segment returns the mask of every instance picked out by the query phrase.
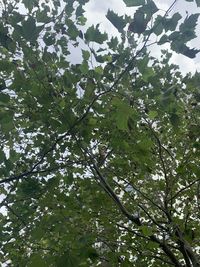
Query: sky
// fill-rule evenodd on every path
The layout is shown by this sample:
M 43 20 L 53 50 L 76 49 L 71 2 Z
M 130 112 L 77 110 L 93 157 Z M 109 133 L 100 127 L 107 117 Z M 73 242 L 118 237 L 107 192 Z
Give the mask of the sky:
M 135 7 L 127 8 L 122 0 L 90 0 L 88 4 L 87 3 L 85 7 L 87 20 L 87 26 L 99 23 L 101 31 L 105 31 L 109 34 L 115 35 L 119 34 L 112 24 L 107 20 L 105 16 L 109 8 L 120 15 L 127 14 L 132 15 L 136 9 Z M 190 59 L 182 55 L 173 53 L 171 61 L 176 64 L 180 65 L 180 70 L 184 73 L 190 72 L 194 73 L 196 70 L 200 72 L 200 52 L 195 59 Z M 171 13 L 179 12 L 184 18 L 187 14 L 187 11 L 189 14 L 194 13 L 200 13 L 200 8 L 197 8 L 196 4 L 191 2 L 186 2 L 186 0 L 178 0 Z M 173 0 L 154 0 L 154 1 L 158 8 L 163 10 L 167 10 L 169 6 L 173 3 Z M 200 44 L 200 28 L 197 24 L 197 30 L 196 32 L 198 37 L 191 41 L 192 42 L 187 44 L 194 47 L 199 48 Z M 158 51 L 157 46 L 151 48 L 152 55 L 159 56 L 160 52 Z M 162 49 L 168 49 L 168 46 L 163 46 Z M 198 24 L 200 23 L 199 19 Z

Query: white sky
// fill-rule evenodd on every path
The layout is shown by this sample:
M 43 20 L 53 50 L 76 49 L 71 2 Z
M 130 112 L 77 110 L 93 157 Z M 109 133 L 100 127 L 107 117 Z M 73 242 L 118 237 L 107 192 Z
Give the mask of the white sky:
M 100 29 L 109 33 L 116 35 L 118 34 L 117 30 L 114 27 L 105 17 L 108 9 L 112 10 L 120 15 L 126 14 L 130 15 L 134 14 L 136 8 L 132 7 L 127 8 L 122 0 L 90 0 L 88 4 L 85 6 L 86 12 L 87 21 L 87 25 L 90 25 L 100 23 Z M 196 70 L 200 71 L 200 52 L 195 59 L 190 59 L 182 55 L 173 53 L 172 62 L 179 65 L 181 70 L 183 73 L 190 72 L 195 72 Z M 185 12 L 194 13 L 200 13 L 200 8 L 197 8 L 196 3 L 187 2 L 184 0 L 178 0 L 174 7 L 172 12 L 180 12 L 184 17 L 188 14 Z M 167 9 L 173 2 L 173 0 L 153 0 L 159 9 L 167 10 Z M 190 43 L 192 47 L 199 48 L 200 44 L 200 28 L 197 24 L 196 32 L 198 37 Z M 159 56 L 159 52 L 156 45 L 156 49 L 152 47 L 152 55 Z M 167 48 L 163 46 L 162 49 Z

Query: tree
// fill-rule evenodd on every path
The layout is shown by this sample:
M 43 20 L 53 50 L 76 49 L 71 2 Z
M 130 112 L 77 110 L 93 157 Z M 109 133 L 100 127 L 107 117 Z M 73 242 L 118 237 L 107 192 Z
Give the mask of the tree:
M 0 119 L 1 123 L 0 136 L 1 207 L 0 262 L 6 266 L 48 267 L 79 266 L 158 266 L 195 267 L 200 266 L 199 242 L 200 220 L 200 170 L 199 166 L 200 146 L 200 108 L 199 73 L 183 75 L 176 64 L 169 64 L 171 52 L 163 50 L 161 60 L 151 56 L 148 47 L 155 44 L 162 49 L 162 44 L 169 43 L 172 50 L 193 59 L 200 50 L 189 47 L 187 43 L 195 37 L 195 29 L 199 14 L 191 14 L 184 18 L 178 13 L 171 15 L 171 11 L 176 1 L 164 12 L 151 0 L 123 0 L 126 6 L 137 7 L 133 17 L 120 16 L 110 9 L 107 14 L 107 18 L 119 32 L 120 38 L 108 35 L 100 30 L 100 25 L 85 27 L 84 6 L 89 0 L 42 1 L 32 0 L 1 0 L 0 42 Z M 82 51 L 82 63 L 73 65 L 69 59 L 70 46 L 79 47 Z M 196 5 L 200 7 L 200 2 L 196 0 Z

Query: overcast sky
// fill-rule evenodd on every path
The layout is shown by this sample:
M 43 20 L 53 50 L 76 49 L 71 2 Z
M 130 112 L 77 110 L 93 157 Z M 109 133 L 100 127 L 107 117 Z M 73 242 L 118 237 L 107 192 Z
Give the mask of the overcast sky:
M 100 28 L 108 33 L 117 34 L 117 30 L 112 25 L 105 17 L 108 9 L 112 10 L 120 15 L 126 14 L 130 15 L 134 15 L 135 7 L 127 8 L 122 0 L 90 0 L 88 4 L 85 6 L 86 12 L 87 21 L 88 25 L 100 23 Z M 173 63 L 179 64 L 182 72 L 195 72 L 196 70 L 200 71 L 200 52 L 195 59 L 190 59 L 182 55 L 173 55 L 172 59 Z M 172 13 L 177 12 L 181 13 L 184 17 L 188 14 L 185 12 L 192 13 L 200 13 L 200 8 L 197 8 L 196 3 L 187 2 L 184 0 L 178 0 L 176 4 L 173 9 Z M 159 9 L 167 10 L 168 7 L 172 4 L 173 0 L 155 0 L 155 3 Z M 200 28 L 197 24 L 197 36 L 199 37 L 192 41 L 190 45 L 199 49 L 200 45 Z M 152 54 L 158 57 L 158 49 L 152 49 Z M 200 19 L 199 21 L 198 25 L 200 23 Z

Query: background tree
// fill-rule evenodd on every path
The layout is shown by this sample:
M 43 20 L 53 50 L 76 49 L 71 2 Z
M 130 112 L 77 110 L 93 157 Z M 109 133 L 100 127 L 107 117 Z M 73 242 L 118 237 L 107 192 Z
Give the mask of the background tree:
M 106 17 L 119 31 L 122 39 L 101 32 L 98 25 L 85 28 L 84 5 L 89 1 L 85 0 L 48 1 L 10 0 L 1 2 L 0 43 L 0 119 L 1 123 L 0 138 L 1 207 L 5 210 L 1 213 L 0 255 L 1 263 L 7 266 L 47 267 L 80 266 L 158 266 L 195 267 L 200 266 L 199 244 L 200 240 L 199 207 L 200 190 L 199 177 L 199 157 L 200 153 L 199 136 L 200 105 L 199 74 L 182 76 L 177 65 L 169 64 L 171 54 L 163 49 L 161 61 L 152 57 L 147 48 L 153 43 L 160 47 L 165 43 L 169 43 L 172 50 L 191 58 L 195 57 L 199 50 L 189 47 L 187 43 L 195 37 L 195 28 L 199 14 L 192 14 L 184 18 L 178 13 L 169 15 L 176 1 L 165 11 L 160 10 L 152 0 L 122 0 L 126 5 L 138 7 L 133 16 L 119 16 L 109 9 Z M 82 48 L 82 63 L 72 65 L 68 57 L 71 45 Z M 199 0 L 195 3 L 200 6 Z

